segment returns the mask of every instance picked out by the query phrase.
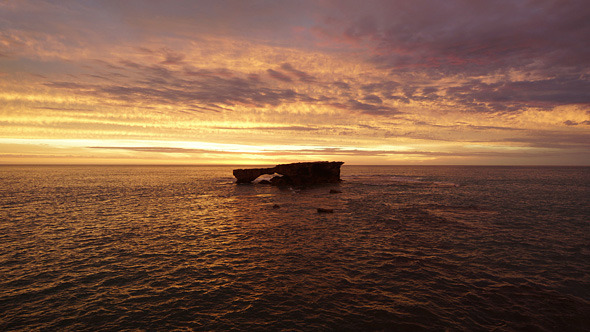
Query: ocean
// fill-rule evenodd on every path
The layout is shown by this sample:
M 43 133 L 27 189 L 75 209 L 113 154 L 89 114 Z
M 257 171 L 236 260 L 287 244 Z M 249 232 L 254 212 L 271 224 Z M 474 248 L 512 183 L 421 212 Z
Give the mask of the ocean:
M 303 188 L 280 188 L 263 185 L 237 185 L 228 166 L 0 166 L 0 330 L 79 331 L 164 330 L 203 331 L 590 331 L 590 167 L 380 166 L 345 166 L 341 169 L 342 183 Z M 334 213 L 318 213 L 317 208 L 333 209 Z

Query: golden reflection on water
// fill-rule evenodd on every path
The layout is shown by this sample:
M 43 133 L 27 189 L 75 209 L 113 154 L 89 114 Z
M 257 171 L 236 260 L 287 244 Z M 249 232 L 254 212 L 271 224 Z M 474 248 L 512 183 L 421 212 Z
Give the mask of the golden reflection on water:
M 262 185 L 236 185 L 228 167 L 1 167 L 0 253 L 2 279 L 0 283 L 0 329 L 151 329 L 156 326 L 166 329 L 253 330 L 282 328 L 332 330 L 351 328 L 356 330 L 419 329 L 484 330 L 507 327 L 517 330 L 559 325 L 570 331 L 588 323 L 588 263 L 590 256 L 587 217 L 590 213 L 581 200 L 589 182 L 587 169 L 426 167 L 344 168 L 342 184 L 302 188 L 279 188 Z M 333 214 L 317 214 L 318 207 L 335 209 Z

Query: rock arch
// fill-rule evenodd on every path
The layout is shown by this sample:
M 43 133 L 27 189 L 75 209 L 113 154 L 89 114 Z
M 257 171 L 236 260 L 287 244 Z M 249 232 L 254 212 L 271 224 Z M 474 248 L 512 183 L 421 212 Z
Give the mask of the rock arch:
M 238 183 L 250 183 L 260 176 L 266 174 L 272 174 L 276 173 L 281 175 L 272 178 L 270 182 L 274 185 L 308 185 L 322 183 L 336 183 L 341 181 L 340 176 L 340 168 L 343 162 L 334 162 L 323 161 L 319 162 L 306 162 L 286 164 L 280 164 L 270 168 L 233 169 L 233 174 L 236 178 Z

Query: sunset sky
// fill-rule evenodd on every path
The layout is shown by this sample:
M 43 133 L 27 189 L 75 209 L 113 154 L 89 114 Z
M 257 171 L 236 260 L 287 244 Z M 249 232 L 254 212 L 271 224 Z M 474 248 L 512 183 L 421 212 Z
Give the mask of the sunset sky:
M 338 160 L 351 164 L 590 165 L 590 6 L 587 1 L 530 0 L 484 1 L 475 0 L 305 1 L 4 1 L 0 0 L 0 164 L 272 164 L 297 161 Z

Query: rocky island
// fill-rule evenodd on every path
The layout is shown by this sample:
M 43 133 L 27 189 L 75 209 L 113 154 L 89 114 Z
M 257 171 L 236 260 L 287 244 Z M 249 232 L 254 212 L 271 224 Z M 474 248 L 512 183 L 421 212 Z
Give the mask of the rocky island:
M 286 164 L 280 164 L 270 168 L 233 169 L 233 174 L 236 178 L 238 183 L 250 183 L 260 176 L 266 174 L 278 174 L 268 182 L 272 185 L 278 186 L 289 185 L 300 186 L 324 183 L 336 183 L 341 182 L 340 175 L 340 168 L 343 162 L 335 162 L 322 161 L 318 162 L 305 162 Z

